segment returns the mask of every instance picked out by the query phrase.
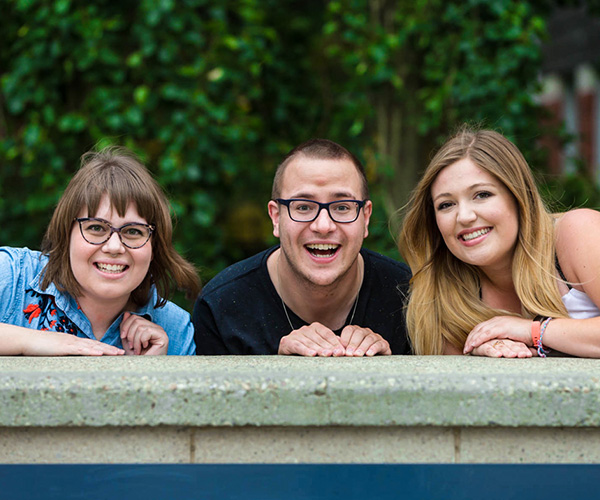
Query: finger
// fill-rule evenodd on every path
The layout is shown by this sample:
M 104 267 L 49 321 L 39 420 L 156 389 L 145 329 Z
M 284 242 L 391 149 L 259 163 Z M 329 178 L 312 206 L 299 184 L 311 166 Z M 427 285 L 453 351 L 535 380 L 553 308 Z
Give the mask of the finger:
M 345 353 L 345 349 L 339 337 L 330 329 L 319 323 L 314 323 L 304 327 L 291 334 L 296 334 L 301 342 L 309 346 L 317 351 L 317 355 L 327 357 L 332 355 L 337 356 L 343 356 Z
M 133 347 L 132 346 L 127 338 L 122 338 L 121 340 L 125 356 L 126 355 L 134 355 Z
M 94 356 L 101 356 L 105 353 L 101 350 L 92 346 L 80 345 L 78 346 L 72 346 L 75 348 L 67 354 L 71 355 Z
M 519 358 L 524 358 L 531 357 L 531 353 L 528 346 L 527 346 L 521 342 L 515 341 L 514 343 L 508 340 L 503 342 L 506 343 L 506 348 L 510 349 L 514 353 L 514 357 Z
M 375 333 L 369 328 L 362 328 L 351 325 L 342 330 L 342 336 L 345 335 L 348 340 L 348 344 L 346 347 L 346 356 L 355 356 L 359 357 L 369 353 L 368 355 L 373 355 L 382 352 L 386 352 L 389 348 L 389 344 L 379 335 Z
M 168 346 L 168 335 L 160 328 L 156 328 L 154 324 L 151 328 L 144 332 L 141 338 L 143 349 L 141 354 L 146 355 L 160 355 L 167 354 Z
M 478 356 L 490 357 L 497 358 L 502 357 L 501 353 L 488 344 L 484 344 L 478 347 L 477 347 L 472 350 L 472 354 Z
M 341 337 L 341 341 L 343 345 L 345 345 L 345 351 L 346 356 L 351 356 L 355 355 L 355 352 L 365 337 L 371 330 L 369 330 L 352 325 L 348 325 L 342 330 Z
M 390 346 L 388 342 L 384 339 L 380 337 L 377 341 L 370 346 L 366 351 L 366 356 L 383 355 L 390 355 L 392 354 Z
M 302 342 L 291 334 L 281 338 L 279 347 L 278 354 L 283 355 L 295 355 L 293 354 L 309 357 L 317 356 L 318 352 L 319 346 L 313 343 L 310 344 Z
M 504 340 L 503 342 L 515 353 L 517 358 L 527 358 L 532 356 L 531 350 L 527 345 L 519 341 Z
M 147 320 L 138 315 L 134 315 L 129 313 L 124 313 L 128 315 L 126 320 L 124 320 L 124 326 L 125 336 L 131 348 L 134 355 L 141 355 L 144 347 L 143 340 L 144 330 Z
M 473 333 L 469 334 L 464 347 L 463 352 L 466 354 L 470 352 L 475 348 L 480 346 L 486 342 L 496 338 L 501 338 L 493 332 L 487 330 L 485 331 L 480 331 Z
M 135 330 L 131 333 L 129 335 L 131 339 L 133 348 L 135 355 L 141 355 L 143 347 L 142 341 L 142 337 L 141 332 L 140 333 L 137 324 L 131 328 Z
M 120 326 L 120 335 L 122 339 L 126 337 L 128 333 L 128 331 L 131 321 L 128 320 L 133 316 L 129 311 L 128 313 L 127 311 L 123 313 L 123 317 Z
M 527 346 L 525 346 L 524 349 L 520 350 L 518 354 L 518 357 L 521 358 L 528 358 L 532 357 L 532 353 L 530 348 Z
M 314 323 L 294 331 L 280 340 L 278 354 L 297 354 L 305 356 L 323 356 L 340 355 L 337 353 L 341 350 L 341 355 L 343 355 L 344 350 L 337 336 L 329 329 L 318 323 Z
M 372 332 L 366 335 L 360 344 L 355 351 L 354 356 L 361 356 L 365 355 L 372 356 L 381 352 L 383 353 L 389 350 L 389 344 L 379 335 Z M 391 354 L 391 350 L 389 353 Z
M 509 358 L 514 358 L 518 355 L 516 350 L 514 350 L 512 346 L 508 344 L 501 341 L 497 341 L 492 343 L 492 348 L 496 350 L 501 353 L 502 357 Z
M 124 350 L 119 348 L 115 346 L 92 340 L 86 342 L 81 344 L 79 348 L 84 351 L 86 355 L 120 355 L 124 354 Z

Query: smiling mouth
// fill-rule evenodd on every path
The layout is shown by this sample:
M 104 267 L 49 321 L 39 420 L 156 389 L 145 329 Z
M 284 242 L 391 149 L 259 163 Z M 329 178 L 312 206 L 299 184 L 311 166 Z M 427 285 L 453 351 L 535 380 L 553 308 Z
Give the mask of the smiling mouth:
M 95 266 L 101 271 L 107 273 L 112 273 L 116 274 L 121 273 L 126 269 L 129 267 L 126 265 L 111 264 L 99 263 L 95 263 Z
M 473 232 L 461 235 L 459 238 L 465 241 L 469 241 L 488 233 L 492 230 L 489 227 L 487 228 L 481 229 Z
M 320 258 L 326 258 L 333 257 L 336 253 L 340 247 L 339 245 L 331 244 L 310 244 L 305 246 L 310 254 L 315 257 Z

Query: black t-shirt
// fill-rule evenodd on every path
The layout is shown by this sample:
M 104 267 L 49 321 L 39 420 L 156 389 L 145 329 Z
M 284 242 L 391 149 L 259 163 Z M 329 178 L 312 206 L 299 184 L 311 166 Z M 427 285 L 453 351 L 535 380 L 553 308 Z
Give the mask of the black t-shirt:
M 195 304 L 193 315 L 197 355 L 231 354 L 238 355 L 277 355 L 280 339 L 292 331 L 279 296 L 268 274 L 267 259 L 279 246 L 276 246 L 226 268 L 207 284 Z M 411 274 L 407 265 L 366 249 L 362 249 L 361 254 L 364 260 L 364 276 L 353 321 L 354 325 L 370 328 L 388 341 L 393 354 L 410 354 L 409 343 L 407 339 L 403 308 Z M 287 307 L 294 330 L 308 324 Z

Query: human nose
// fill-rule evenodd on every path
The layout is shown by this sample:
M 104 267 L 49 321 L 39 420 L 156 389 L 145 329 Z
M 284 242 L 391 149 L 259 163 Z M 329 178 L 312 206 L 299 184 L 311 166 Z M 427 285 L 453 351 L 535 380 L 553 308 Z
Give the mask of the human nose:
M 458 222 L 464 225 L 465 224 L 473 222 L 477 217 L 477 215 L 470 203 L 462 203 L 458 205 L 457 218 Z
M 322 233 L 326 233 L 335 230 L 336 226 L 335 222 L 331 218 L 327 208 L 321 206 L 316 219 L 311 223 L 311 227 L 315 232 Z
M 125 247 L 122 242 L 120 237 L 120 233 L 116 231 L 113 231 L 110 236 L 108 240 L 103 244 L 103 249 L 105 252 L 113 254 L 123 252 Z

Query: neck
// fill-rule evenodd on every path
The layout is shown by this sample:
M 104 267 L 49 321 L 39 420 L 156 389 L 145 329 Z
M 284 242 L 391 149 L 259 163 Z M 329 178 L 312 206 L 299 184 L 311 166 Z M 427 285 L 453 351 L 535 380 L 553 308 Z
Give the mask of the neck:
M 99 303 L 97 300 L 91 301 L 84 297 L 78 297 L 77 302 L 80 308 L 90 322 L 94 336 L 98 341 L 102 338 L 110 326 L 121 313 L 126 309 L 127 303 L 122 301 L 117 302 Z
M 499 273 L 495 273 L 491 275 L 487 273 L 483 274 L 481 280 L 481 287 L 482 299 L 485 304 L 491 307 L 505 310 L 517 313 L 521 313 L 521 303 L 514 286 L 512 274 L 512 269 Z
M 272 254 L 267 263 L 270 277 L 278 293 L 285 305 L 308 324 L 318 322 L 333 330 L 337 330 L 345 326 L 347 317 L 355 307 L 362 284 L 364 269 L 364 263 L 361 255 L 359 254 L 355 263 L 347 273 L 334 283 L 330 285 L 317 285 L 297 275 L 286 263 L 279 249 Z M 295 329 L 301 325 L 293 325 Z

